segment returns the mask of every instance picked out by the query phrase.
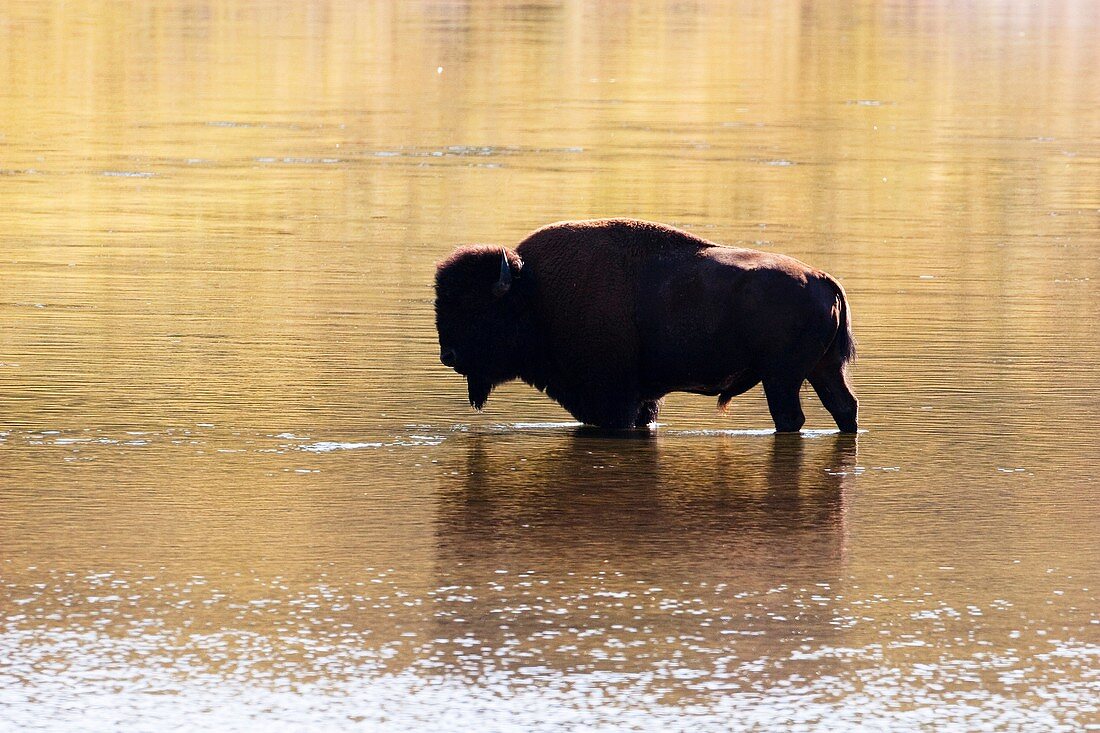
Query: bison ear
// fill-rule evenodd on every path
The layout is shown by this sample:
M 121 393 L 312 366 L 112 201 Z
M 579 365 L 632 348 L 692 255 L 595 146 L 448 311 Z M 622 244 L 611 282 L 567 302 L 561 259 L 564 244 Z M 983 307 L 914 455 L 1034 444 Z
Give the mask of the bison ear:
M 513 278 L 511 266 L 508 259 L 506 250 L 502 248 L 502 253 L 499 278 L 497 282 L 493 285 L 492 291 L 494 296 L 499 298 L 506 294 L 511 288 Z M 520 262 L 517 268 L 517 278 L 518 276 L 518 269 L 522 267 L 522 262 Z

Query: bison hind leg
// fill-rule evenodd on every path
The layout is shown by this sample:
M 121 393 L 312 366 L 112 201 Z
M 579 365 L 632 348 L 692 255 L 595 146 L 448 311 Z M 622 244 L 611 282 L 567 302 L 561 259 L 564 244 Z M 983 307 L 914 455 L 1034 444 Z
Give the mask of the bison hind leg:
M 806 421 L 800 403 L 799 391 L 803 380 L 796 378 L 769 378 L 764 380 L 764 389 L 769 409 L 778 433 L 798 433 Z
M 812 386 L 826 408 L 832 416 L 842 433 L 858 433 L 858 401 L 852 391 L 847 375 L 846 364 L 833 362 L 829 363 L 824 359 L 811 372 L 808 378 Z

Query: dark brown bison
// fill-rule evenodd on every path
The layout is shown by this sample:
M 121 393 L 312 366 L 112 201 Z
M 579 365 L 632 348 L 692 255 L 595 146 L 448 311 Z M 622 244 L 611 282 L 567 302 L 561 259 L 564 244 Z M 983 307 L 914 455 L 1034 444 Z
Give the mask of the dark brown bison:
M 544 392 L 583 423 L 610 428 L 644 427 L 656 418 L 662 397 L 676 390 L 718 397 L 719 406 L 762 382 L 777 432 L 797 432 L 805 422 L 799 399 L 800 386 L 807 378 L 843 433 L 857 431 L 857 402 L 847 377 L 847 365 L 856 354 L 845 290 L 830 276 L 788 256 L 721 246 L 667 226 L 635 220 L 615 219 L 556 223 L 538 230 L 513 249 L 482 245 L 462 246 L 437 267 L 435 308 L 442 362 L 467 378 L 470 403 L 479 411 L 496 385 L 518 378 Z

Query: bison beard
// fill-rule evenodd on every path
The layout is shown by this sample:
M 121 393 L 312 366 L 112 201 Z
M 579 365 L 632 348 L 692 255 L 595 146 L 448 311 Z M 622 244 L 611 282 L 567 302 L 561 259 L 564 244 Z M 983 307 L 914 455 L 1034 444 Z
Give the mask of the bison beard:
M 467 376 L 469 402 L 474 409 L 480 412 L 483 408 L 495 385 L 493 382 L 473 376 Z
M 642 427 L 655 419 L 664 395 L 677 391 L 714 396 L 722 408 L 735 396 L 762 384 L 777 432 L 798 432 L 805 422 L 799 399 L 800 386 L 808 380 L 842 432 L 857 432 L 857 404 L 846 371 L 855 354 L 850 312 L 843 288 L 830 275 L 783 255 L 717 245 L 685 232 L 651 222 L 617 219 L 558 223 L 536 231 L 513 249 L 480 245 L 460 247 L 437 268 L 435 310 L 443 363 L 467 377 L 470 405 L 481 411 L 494 387 L 516 377 L 544 392 L 582 422 L 608 428 Z

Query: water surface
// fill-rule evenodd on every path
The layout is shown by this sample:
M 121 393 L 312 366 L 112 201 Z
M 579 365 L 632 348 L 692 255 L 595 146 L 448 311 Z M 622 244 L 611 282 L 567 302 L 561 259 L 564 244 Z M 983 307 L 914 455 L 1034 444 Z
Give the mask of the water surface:
M 1100 454 L 1100 67 L 1095 51 L 1100 15 L 1092 2 L 698 4 L 241 2 L 45 3 L 15 0 L 0 10 L 0 623 L 0 730 L 218 729 L 503 730 L 1079 730 L 1100 725 L 1100 508 L 1094 458 Z M 673 396 L 654 432 L 623 437 L 579 429 L 559 407 L 521 385 L 498 390 L 481 416 L 468 409 L 462 381 L 439 364 L 431 311 L 433 264 L 460 242 L 512 243 L 549 221 L 611 214 L 662 220 L 717 241 L 791 254 L 834 273 L 848 289 L 862 354 L 853 371 L 865 433 L 842 437 L 809 392 L 804 436 L 775 436 L 759 389 L 736 399 L 725 416 L 703 397 Z

